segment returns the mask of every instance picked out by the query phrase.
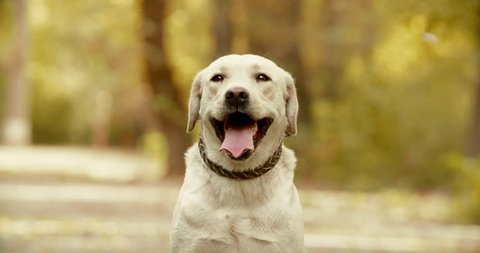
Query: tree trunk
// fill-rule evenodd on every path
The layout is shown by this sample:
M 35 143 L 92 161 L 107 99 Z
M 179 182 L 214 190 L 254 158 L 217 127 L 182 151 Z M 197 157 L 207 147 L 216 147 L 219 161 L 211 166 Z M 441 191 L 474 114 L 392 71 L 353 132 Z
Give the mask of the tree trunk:
M 14 1 L 14 17 L 17 25 L 14 36 L 15 44 L 10 72 L 10 77 L 6 92 L 6 107 L 3 131 L 3 140 L 5 144 L 16 145 L 25 145 L 31 143 L 31 126 L 29 114 L 29 91 L 27 82 L 25 77 L 26 53 L 26 39 L 27 35 L 26 22 L 26 9 L 24 0 Z
M 248 34 L 248 18 L 247 11 L 249 7 L 247 1 L 232 1 L 231 4 L 230 10 L 229 10 L 231 14 L 229 18 L 231 25 L 231 51 L 239 54 L 250 53 L 249 49 Z
M 468 138 L 467 143 L 466 156 L 473 158 L 480 158 L 480 76 L 477 76 L 476 93 L 474 96 L 475 101 L 474 102 L 473 114 L 472 117 L 473 119 L 470 131 L 469 140 Z M 480 18 L 477 18 L 476 26 L 477 34 L 476 32 L 477 47 L 477 51 L 480 46 Z M 477 57 L 477 63 L 480 68 L 480 56 Z M 480 6 L 477 10 L 477 16 L 480 15 Z M 478 51 L 477 54 L 478 55 Z
M 473 112 L 473 119 L 472 123 L 469 137 L 468 142 L 467 153 L 466 151 L 467 156 L 472 158 L 476 158 L 480 156 L 480 80 L 478 80 L 477 83 L 475 98 L 476 99 L 474 105 Z
M 183 157 L 186 150 L 191 144 L 189 136 L 185 133 L 186 125 L 186 108 L 183 104 L 178 86 L 174 82 L 172 69 L 168 61 L 164 35 L 164 30 L 165 20 L 167 16 L 167 0 L 144 0 L 142 3 L 143 18 L 144 60 L 145 76 L 153 94 L 153 104 L 156 118 L 158 125 L 165 136 L 167 141 L 168 155 L 168 168 L 167 176 L 179 176 L 184 174 L 184 162 Z
M 476 99 L 473 117 L 473 122 L 470 136 L 469 141 L 469 146 L 467 150 L 467 156 L 474 158 L 478 157 L 480 154 L 480 80 L 477 84 Z
M 232 22 L 230 18 L 231 0 L 215 0 L 214 2 L 215 8 L 214 6 L 215 13 L 213 23 L 213 30 L 215 45 L 215 58 L 231 53 L 232 41 Z
M 92 127 L 92 145 L 97 148 L 101 148 L 108 147 L 110 143 L 110 133 L 112 113 L 112 99 L 111 95 L 108 91 L 102 90 L 96 91 L 94 102 L 94 107 Z

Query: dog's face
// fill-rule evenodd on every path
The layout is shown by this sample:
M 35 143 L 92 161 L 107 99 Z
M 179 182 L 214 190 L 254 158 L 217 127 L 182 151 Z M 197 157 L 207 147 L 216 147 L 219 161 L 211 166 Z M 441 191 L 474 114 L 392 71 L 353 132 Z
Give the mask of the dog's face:
M 234 161 L 243 161 L 255 156 L 255 153 L 267 152 L 279 146 L 285 135 L 296 134 L 296 121 L 298 110 L 298 103 L 293 79 L 288 73 L 269 60 L 255 55 L 229 55 L 220 58 L 198 73 L 193 82 L 190 96 L 189 107 L 188 132 L 193 129 L 198 118 L 202 121 L 202 135 L 208 146 L 217 148 L 220 154 Z

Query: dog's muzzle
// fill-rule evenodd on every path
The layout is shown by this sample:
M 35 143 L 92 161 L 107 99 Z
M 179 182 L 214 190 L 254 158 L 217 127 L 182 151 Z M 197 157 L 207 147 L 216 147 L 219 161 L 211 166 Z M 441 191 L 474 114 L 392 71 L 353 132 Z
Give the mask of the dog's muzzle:
M 250 97 L 248 92 L 245 88 L 239 87 L 235 87 L 228 90 L 225 94 L 225 107 L 228 111 L 220 118 L 211 118 L 210 121 L 221 144 L 220 151 L 224 151 L 231 159 L 238 160 L 244 160 L 251 156 L 257 146 L 266 134 L 274 119 L 267 117 L 257 119 L 248 113 L 248 106 L 250 102 Z

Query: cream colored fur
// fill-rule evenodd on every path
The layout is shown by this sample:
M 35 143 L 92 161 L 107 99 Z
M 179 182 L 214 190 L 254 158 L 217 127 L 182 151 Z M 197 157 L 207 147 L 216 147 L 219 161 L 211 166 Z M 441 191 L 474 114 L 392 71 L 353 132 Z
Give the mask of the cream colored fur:
M 217 175 L 204 164 L 196 144 L 186 152 L 186 172 L 184 182 L 179 194 L 173 217 L 171 236 L 171 248 L 173 253 L 260 253 L 296 253 L 305 252 L 303 234 L 302 210 L 297 191 L 293 181 L 296 160 L 294 152 L 283 146 L 282 155 L 276 166 L 264 175 L 255 179 L 237 181 Z M 298 111 L 298 104 L 293 80 L 291 76 L 268 59 L 254 55 L 229 55 L 220 58 L 198 73 L 193 82 L 190 97 L 188 131 L 193 129 L 197 120 L 201 122 L 201 132 L 209 159 L 225 168 L 237 171 L 248 170 L 264 163 L 281 144 L 285 136 L 296 134 L 296 119 Z M 249 91 L 250 99 L 248 110 L 249 114 L 256 118 L 270 117 L 274 120 L 267 133 L 250 157 L 241 161 L 233 160 L 224 152 L 219 151 L 221 143 L 209 121 L 213 117 L 221 119 L 225 113 L 225 92 L 232 87 L 241 87 Z M 261 73 L 266 74 L 272 80 L 259 83 L 254 77 Z M 224 81 L 220 83 L 209 80 L 216 74 L 226 75 Z

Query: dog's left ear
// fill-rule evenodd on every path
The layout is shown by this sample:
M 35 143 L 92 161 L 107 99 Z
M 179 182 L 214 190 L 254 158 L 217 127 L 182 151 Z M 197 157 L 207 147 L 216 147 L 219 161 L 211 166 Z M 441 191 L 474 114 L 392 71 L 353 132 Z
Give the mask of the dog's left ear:
M 202 76 L 200 71 L 195 77 L 192 83 L 192 84 L 189 101 L 188 123 L 187 128 L 187 133 L 190 133 L 193 129 L 197 120 L 198 120 L 200 107 L 201 96 L 202 86 L 201 88 Z
M 285 76 L 287 90 L 286 101 L 286 115 L 288 122 L 286 133 L 287 136 L 294 135 L 296 135 L 297 131 L 297 124 L 298 106 L 299 108 L 296 90 L 294 82 L 294 80 L 290 74 L 286 72 L 285 71 L 286 78 Z

